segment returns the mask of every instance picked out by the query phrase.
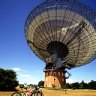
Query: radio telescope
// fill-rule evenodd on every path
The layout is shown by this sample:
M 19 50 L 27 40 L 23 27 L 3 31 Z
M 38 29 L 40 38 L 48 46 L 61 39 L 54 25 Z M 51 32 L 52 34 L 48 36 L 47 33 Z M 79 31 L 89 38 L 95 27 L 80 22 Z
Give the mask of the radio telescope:
M 65 69 L 71 69 L 77 67 L 82 66 L 89 63 L 96 58 L 96 12 L 95 12 L 90 8 L 84 4 L 83 4 L 76 0 L 46 0 L 40 4 L 31 11 L 27 18 L 24 29 L 25 29 L 25 36 L 28 44 L 35 54 L 40 58 L 46 63 L 44 73 L 45 71 L 45 87 L 53 87 L 51 86 L 60 87 L 64 87 L 66 83 L 66 79 L 70 76 L 66 77 L 65 74 L 68 71 Z

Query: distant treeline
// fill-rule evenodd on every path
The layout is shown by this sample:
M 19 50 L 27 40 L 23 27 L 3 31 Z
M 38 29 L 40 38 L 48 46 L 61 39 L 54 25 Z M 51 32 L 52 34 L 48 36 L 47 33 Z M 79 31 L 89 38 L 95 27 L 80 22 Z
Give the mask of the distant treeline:
M 19 84 L 16 77 L 16 73 L 12 70 L 7 70 L 0 68 L 0 91 L 11 91 L 15 90 L 15 87 Z
M 96 90 L 96 81 L 92 80 L 88 83 L 86 83 L 85 84 L 84 79 L 81 83 L 77 82 L 69 84 L 70 83 L 66 83 L 66 85 L 64 89 L 92 89 Z M 44 80 L 43 82 L 42 80 L 38 82 L 38 86 L 40 87 L 44 87 Z M 29 86 L 33 86 L 31 83 Z M 54 88 L 55 88 L 55 87 L 54 86 Z
M 96 81 L 92 80 L 88 83 L 85 83 L 84 80 L 80 83 L 77 82 L 73 83 L 69 84 L 69 83 L 66 84 L 66 88 L 71 89 L 95 89 L 96 91 Z
M 18 83 L 16 76 L 16 72 L 15 72 L 12 70 L 7 70 L 0 68 L 0 91 L 11 91 L 15 90 L 15 87 L 19 85 L 19 81 Z M 85 83 L 84 80 L 80 83 L 76 82 L 74 83 L 70 83 L 72 84 L 67 83 L 65 88 L 68 89 L 95 89 L 96 91 L 96 81 L 92 80 L 88 83 Z M 39 83 L 38 81 L 38 86 L 44 87 L 44 81 L 40 81 Z M 31 83 L 30 86 L 33 86 Z

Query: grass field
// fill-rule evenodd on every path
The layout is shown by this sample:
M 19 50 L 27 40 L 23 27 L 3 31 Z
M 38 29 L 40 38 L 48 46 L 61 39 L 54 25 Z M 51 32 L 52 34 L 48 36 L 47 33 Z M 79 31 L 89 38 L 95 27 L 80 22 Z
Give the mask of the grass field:
M 96 96 L 96 90 L 67 90 L 65 95 L 65 91 L 63 90 L 51 90 L 43 89 L 44 96 Z
M 96 96 L 96 90 L 67 90 L 66 94 L 65 95 L 65 91 L 61 90 L 54 90 L 42 89 L 42 90 L 44 94 L 44 96 Z M 10 95 L 14 92 L 1 92 L 0 90 L 0 96 L 12 96 Z

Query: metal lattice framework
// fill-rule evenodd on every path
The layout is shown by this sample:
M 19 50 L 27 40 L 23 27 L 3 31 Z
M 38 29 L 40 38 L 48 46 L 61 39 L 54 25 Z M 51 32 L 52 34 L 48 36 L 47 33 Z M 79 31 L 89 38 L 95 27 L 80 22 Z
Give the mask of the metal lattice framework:
M 90 62 L 96 58 L 96 13 L 91 9 L 87 6 L 75 0 L 47 0 L 45 1 L 32 10 L 27 19 L 25 25 L 25 34 L 27 41 L 28 44 L 35 53 L 38 56 L 43 60 L 44 60 L 49 57 L 50 57 L 50 55 L 53 51 L 54 49 L 59 52 L 58 54 L 67 61 L 67 64 L 73 67 L 76 67 L 81 66 Z M 64 54 L 66 55 L 63 55 Z

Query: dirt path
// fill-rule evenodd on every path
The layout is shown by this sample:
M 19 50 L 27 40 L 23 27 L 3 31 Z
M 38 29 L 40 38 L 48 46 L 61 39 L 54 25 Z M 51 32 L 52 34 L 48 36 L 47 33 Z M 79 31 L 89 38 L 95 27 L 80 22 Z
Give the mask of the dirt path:
M 14 92 L 4 92 L 0 91 L 0 96 L 12 96 L 10 95 Z

